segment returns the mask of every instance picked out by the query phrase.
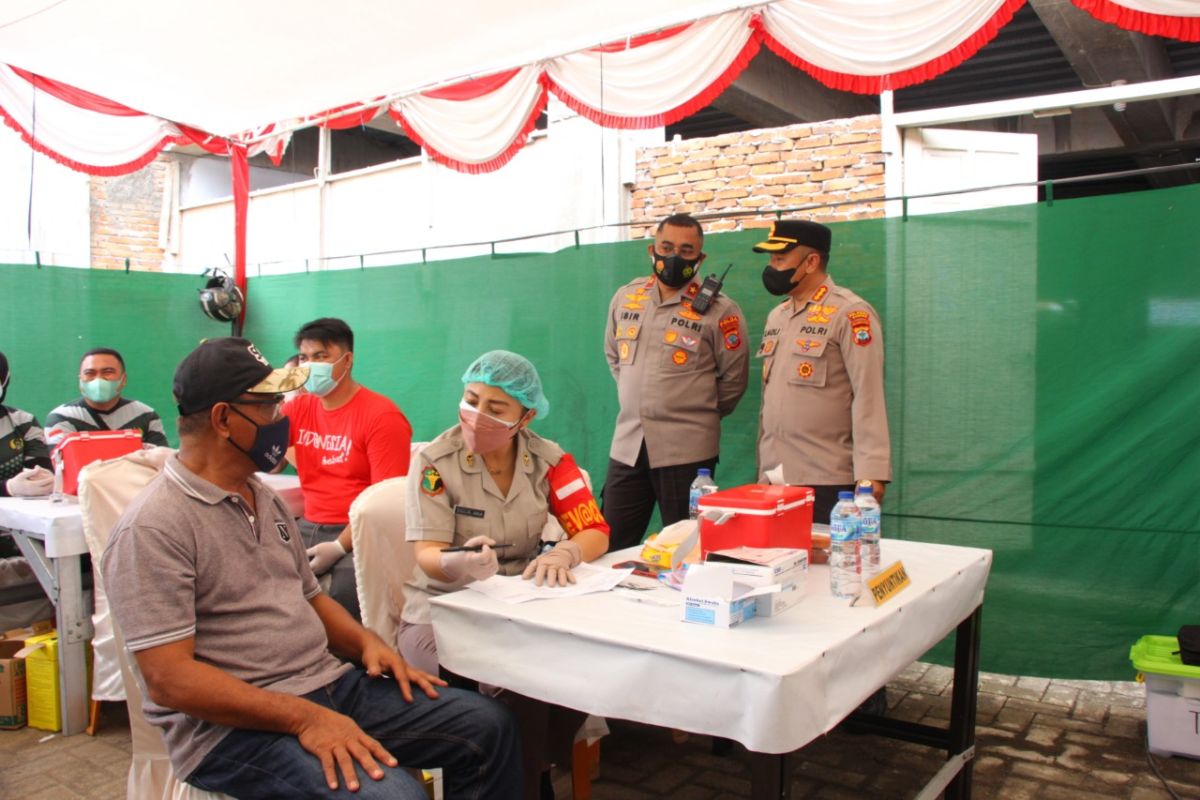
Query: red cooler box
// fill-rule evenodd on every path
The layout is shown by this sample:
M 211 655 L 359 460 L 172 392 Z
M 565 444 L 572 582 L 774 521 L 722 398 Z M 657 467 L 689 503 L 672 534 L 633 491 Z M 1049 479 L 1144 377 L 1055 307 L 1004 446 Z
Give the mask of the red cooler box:
M 702 496 L 699 500 L 700 512 L 712 511 L 733 515 L 722 524 L 702 516 L 700 528 L 700 541 L 703 558 L 710 552 L 742 546 L 761 548 L 783 547 L 810 550 L 813 507 L 813 489 L 806 487 L 750 484 Z
M 67 435 L 61 440 L 55 449 L 55 455 L 63 460 L 63 480 L 62 493 L 70 495 L 78 495 L 78 476 L 81 469 L 92 462 L 114 458 L 142 449 L 142 432 L 138 430 L 119 430 L 113 431 L 74 432 Z

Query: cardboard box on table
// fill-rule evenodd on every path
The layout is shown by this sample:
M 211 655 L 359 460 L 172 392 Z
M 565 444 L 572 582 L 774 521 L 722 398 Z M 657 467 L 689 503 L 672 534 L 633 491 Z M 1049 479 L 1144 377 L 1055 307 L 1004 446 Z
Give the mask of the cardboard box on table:
M 699 497 L 700 523 L 700 545 L 703 557 L 713 551 L 739 547 L 811 549 L 813 490 L 807 487 L 749 484 Z
M 759 548 L 742 547 L 710 552 L 705 563 L 722 564 L 731 572 L 734 582 L 753 587 L 761 587 L 779 583 L 779 590 L 766 594 L 758 595 L 756 601 L 756 616 L 773 616 L 798 603 L 804 592 L 808 566 L 808 554 L 804 549 L 782 548 Z

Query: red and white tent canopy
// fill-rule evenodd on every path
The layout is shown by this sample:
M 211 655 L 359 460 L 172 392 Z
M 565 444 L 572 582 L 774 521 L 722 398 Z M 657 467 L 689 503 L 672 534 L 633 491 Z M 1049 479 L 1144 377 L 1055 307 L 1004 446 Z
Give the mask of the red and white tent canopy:
M 6 0 L 0 7 L 0 117 L 36 149 L 72 167 L 94 174 L 118 174 L 139 169 L 170 143 L 193 143 L 233 157 L 239 225 L 244 227 L 248 155 L 263 151 L 279 158 L 293 129 L 316 124 L 349 128 L 386 112 L 434 159 L 460 171 L 483 172 L 500 168 L 520 149 L 551 92 L 579 113 L 602 125 L 635 128 L 667 125 L 706 105 L 732 82 L 763 44 L 831 88 L 871 94 L 931 79 L 967 59 L 992 38 L 1026 0 L 527 0 L 453 0 L 437 3 L 355 0 L 333 5 L 321 0 L 211 0 L 203 4 L 141 0 Z M 1195 0 L 1072 0 L 1099 19 L 1143 32 L 1200 42 L 1200 3 Z

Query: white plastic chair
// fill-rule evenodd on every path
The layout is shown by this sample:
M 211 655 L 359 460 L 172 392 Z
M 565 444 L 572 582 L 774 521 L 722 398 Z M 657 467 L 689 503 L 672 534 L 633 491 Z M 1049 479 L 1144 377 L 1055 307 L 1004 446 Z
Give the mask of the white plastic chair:
M 129 658 L 119 626 L 108 614 L 105 601 L 103 621 L 106 636 L 98 646 L 94 639 L 95 671 L 116 669 L 120 676 L 130 721 L 132 757 L 127 784 L 127 800 L 227 800 L 228 796 L 205 791 L 185 783 L 175 775 L 160 732 L 146 720 L 141 708 L 144 685 L 135 659 Z M 136 495 L 158 474 L 166 460 L 174 451 L 167 447 L 139 451 L 116 459 L 94 463 L 81 470 L 79 495 L 85 539 L 95 567 L 93 576 L 98 616 L 104 595 L 100 559 L 116 521 Z

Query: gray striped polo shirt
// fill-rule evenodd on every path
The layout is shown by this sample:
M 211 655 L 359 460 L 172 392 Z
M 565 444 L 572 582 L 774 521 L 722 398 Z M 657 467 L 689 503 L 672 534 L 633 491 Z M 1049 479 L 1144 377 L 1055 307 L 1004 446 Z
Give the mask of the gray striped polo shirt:
M 51 411 L 46 420 L 47 440 L 51 446 L 56 445 L 65 434 L 78 431 L 127 430 L 142 430 L 144 443 L 159 446 L 169 446 L 162 421 L 154 410 L 142 402 L 121 397 L 114 408 L 105 412 L 89 407 L 84 399 L 80 399 L 60 405 Z

